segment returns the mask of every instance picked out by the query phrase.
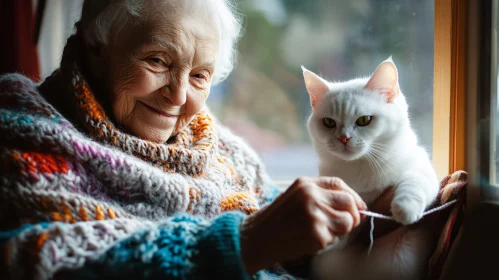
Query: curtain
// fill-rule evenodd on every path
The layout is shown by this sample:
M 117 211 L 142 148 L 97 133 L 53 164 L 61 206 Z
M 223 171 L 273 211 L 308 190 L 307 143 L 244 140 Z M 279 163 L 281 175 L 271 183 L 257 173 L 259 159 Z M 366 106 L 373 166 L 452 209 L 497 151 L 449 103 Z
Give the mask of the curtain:
M 18 72 L 27 76 L 36 81 L 40 80 L 40 69 L 37 50 L 34 40 L 35 18 L 32 0 L 10 0 L 5 1 L 0 1 L 0 42 L 0 74 L 7 73 Z

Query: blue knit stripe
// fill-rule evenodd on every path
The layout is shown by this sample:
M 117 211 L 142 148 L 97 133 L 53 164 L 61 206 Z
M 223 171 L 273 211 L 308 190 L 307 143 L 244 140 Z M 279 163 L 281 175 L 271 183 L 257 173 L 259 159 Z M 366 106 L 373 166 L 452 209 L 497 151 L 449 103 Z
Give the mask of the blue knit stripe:
M 229 212 L 221 215 L 209 222 L 202 218 L 185 215 L 179 215 L 161 224 L 156 229 L 138 232 L 115 245 L 97 260 L 86 264 L 82 269 L 60 272 L 55 276 L 74 280 L 79 279 L 250 279 L 246 273 L 240 257 L 239 227 L 244 215 L 238 212 Z
M 240 235 L 240 224 L 245 215 L 239 212 L 228 212 L 214 219 L 211 226 L 204 231 L 199 237 L 198 243 L 196 247 L 198 253 L 195 257 L 196 266 L 194 278 L 199 279 L 250 279 L 249 275 L 246 273 L 244 265 L 241 258 Z
M 51 223 L 43 222 L 44 223 L 32 224 L 25 224 L 20 227 L 19 228 L 8 231 L 0 231 L 0 245 L 3 244 L 12 238 L 13 238 L 19 234 L 34 228 L 34 227 L 38 227 L 42 229 L 49 228 L 50 224 L 51 225 L 55 223 Z M 63 225 L 63 222 L 59 224 Z

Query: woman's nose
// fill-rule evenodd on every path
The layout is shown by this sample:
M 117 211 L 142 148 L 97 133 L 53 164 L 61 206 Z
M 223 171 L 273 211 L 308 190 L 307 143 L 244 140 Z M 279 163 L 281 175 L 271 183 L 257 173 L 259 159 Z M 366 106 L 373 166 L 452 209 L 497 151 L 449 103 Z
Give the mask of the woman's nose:
M 176 106 L 180 106 L 184 104 L 185 104 L 186 100 L 187 92 L 187 82 L 185 78 L 182 78 L 177 81 L 167 86 L 167 90 L 162 94 L 167 98 L 168 98 L 172 105 Z

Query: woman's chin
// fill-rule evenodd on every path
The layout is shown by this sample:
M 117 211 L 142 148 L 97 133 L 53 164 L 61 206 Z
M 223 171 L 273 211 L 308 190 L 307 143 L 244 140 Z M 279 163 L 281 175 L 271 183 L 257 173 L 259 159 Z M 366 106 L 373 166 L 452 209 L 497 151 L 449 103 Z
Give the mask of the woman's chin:
M 166 142 L 172 135 L 174 127 L 168 128 L 159 128 L 149 125 L 142 123 L 137 122 L 130 127 L 130 132 L 137 137 L 148 141 L 160 144 Z

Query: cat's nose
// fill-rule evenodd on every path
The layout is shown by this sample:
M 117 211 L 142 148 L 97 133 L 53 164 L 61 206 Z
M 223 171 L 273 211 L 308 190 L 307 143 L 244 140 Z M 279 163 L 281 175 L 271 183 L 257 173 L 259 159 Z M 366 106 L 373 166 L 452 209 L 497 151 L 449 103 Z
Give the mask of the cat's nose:
M 347 143 L 351 138 L 352 137 L 342 136 L 337 139 L 345 145 L 347 144 Z

